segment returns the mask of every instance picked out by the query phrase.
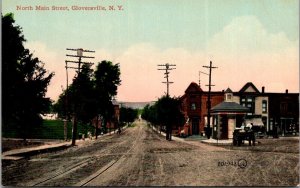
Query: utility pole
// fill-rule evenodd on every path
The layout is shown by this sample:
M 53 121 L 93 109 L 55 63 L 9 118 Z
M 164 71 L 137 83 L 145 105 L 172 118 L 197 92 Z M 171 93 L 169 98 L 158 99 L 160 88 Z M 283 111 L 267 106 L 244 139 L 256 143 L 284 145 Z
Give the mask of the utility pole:
M 200 77 L 201 71 L 199 71 L 199 87 L 201 87 L 201 81 Z
M 210 116 L 211 103 L 210 98 L 211 100 L 211 86 L 215 86 L 211 84 L 211 73 L 213 68 L 218 68 L 217 67 L 213 67 L 212 64 L 211 60 L 210 62 L 210 65 L 208 66 L 202 66 L 205 68 L 209 68 L 209 84 L 207 85 L 205 85 L 209 87 L 208 97 L 207 104 L 207 127 L 206 134 L 208 139 L 210 139 L 211 133 L 210 123 L 210 119 L 211 115 Z
M 166 82 L 161 82 L 164 83 L 167 85 L 167 91 L 166 96 L 168 100 L 169 98 L 169 84 L 171 84 L 175 82 L 170 82 L 169 79 L 169 74 L 170 72 L 168 71 L 176 69 L 175 66 L 177 65 L 173 64 L 165 63 L 167 64 L 160 64 L 157 66 L 162 67 L 166 67 L 164 68 L 160 68 L 157 70 L 165 70 L 165 77 L 163 78 L 166 78 Z M 166 129 L 166 138 L 167 140 L 171 140 L 172 134 L 171 135 L 172 131 L 172 125 L 171 125 L 168 123 L 167 122 Z
M 177 65 L 173 64 L 169 64 L 168 63 L 164 64 L 160 64 L 157 66 L 161 67 L 163 66 L 166 68 L 162 69 L 161 68 L 157 70 L 165 70 L 165 73 L 163 74 L 167 75 L 163 78 L 166 78 L 166 82 L 161 82 L 167 84 L 167 97 L 169 97 L 169 84 L 171 84 L 175 82 L 170 82 L 169 79 L 169 72 L 170 74 L 169 70 L 173 70 L 177 68 L 174 67 Z
M 73 69 L 77 69 L 77 76 L 79 75 L 81 68 L 81 64 L 94 64 L 90 62 L 82 62 L 82 58 L 94 58 L 96 57 L 88 56 L 83 56 L 83 52 L 86 52 L 95 53 L 95 51 L 87 50 L 83 50 L 82 48 L 74 49 L 67 48 L 66 50 L 72 51 L 76 51 L 77 53 L 76 55 L 72 55 L 66 54 L 66 56 L 70 57 L 74 57 L 78 58 L 78 61 L 68 60 L 65 61 L 66 65 L 65 67 L 66 67 L 67 84 L 66 97 L 66 101 L 68 101 L 68 74 L 67 69 L 69 68 Z M 77 105 L 78 105 L 76 100 L 74 100 L 74 111 L 72 125 L 72 145 L 75 146 L 77 134 Z M 73 63 L 78 64 L 78 67 L 69 67 L 67 63 Z M 65 113 L 68 114 L 68 112 Z

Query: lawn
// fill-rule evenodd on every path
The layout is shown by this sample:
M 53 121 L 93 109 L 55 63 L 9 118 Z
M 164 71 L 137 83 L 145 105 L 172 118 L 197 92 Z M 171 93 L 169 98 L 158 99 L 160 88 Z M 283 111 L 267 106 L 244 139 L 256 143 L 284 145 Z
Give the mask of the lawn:
M 41 126 L 36 128 L 28 138 L 35 139 L 64 139 L 64 122 L 60 120 L 44 120 L 42 125 Z M 18 137 L 15 129 L 2 129 L 2 137 L 7 138 L 16 138 Z M 94 133 L 94 127 L 86 125 L 78 124 L 78 129 L 77 134 L 82 133 L 86 135 L 88 131 Z M 68 124 L 68 139 L 71 139 L 72 135 L 72 124 L 70 121 Z

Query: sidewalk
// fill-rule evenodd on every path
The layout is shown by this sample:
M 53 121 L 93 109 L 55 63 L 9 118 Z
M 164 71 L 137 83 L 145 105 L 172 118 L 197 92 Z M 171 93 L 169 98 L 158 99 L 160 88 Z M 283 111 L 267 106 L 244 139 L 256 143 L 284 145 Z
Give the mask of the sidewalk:
M 64 141 L 60 140 L 52 141 L 48 139 L 43 140 L 41 139 L 34 139 L 45 143 L 43 145 L 30 147 L 15 149 L 10 150 L 2 153 L 1 158 L 3 160 L 18 160 L 35 155 L 49 152 L 58 151 L 66 149 L 70 147 L 72 147 L 71 142 L 72 141 Z M 86 138 L 83 140 L 84 139 L 80 139 L 76 140 L 76 146 L 80 147 L 96 140 L 95 136 L 91 138 L 93 139 Z M 117 133 L 117 131 L 111 131 L 111 132 L 101 135 L 97 137 L 100 138 L 105 136 L 109 136 Z M 128 127 L 126 126 L 121 129 L 123 130 Z
M 208 139 L 204 137 L 200 137 L 200 136 L 196 138 L 189 137 L 185 138 L 181 138 L 176 136 L 172 136 L 172 140 L 188 143 L 197 141 L 198 142 L 199 142 L 211 145 L 232 145 L 232 139 L 221 140 L 211 139 L 213 138 Z M 159 133 L 161 132 L 158 130 L 153 126 L 151 126 L 153 130 L 157 132 L 159 134 L 165 136 L 167 135 L 163 132 Z M 245 143 L 247 142 L 248 144 L 248 141 L 245 141 Z
M 32 147 L 16 149 L 10 150 L 2 153 L 2 160 L 17 160 L 25 158 L 34 155 L 49 152 L 61 150 L 65 149 L 71 146 L 71 142 L 53 143 L 49 143 L 49 142 L 45 144 L 44 145 Z

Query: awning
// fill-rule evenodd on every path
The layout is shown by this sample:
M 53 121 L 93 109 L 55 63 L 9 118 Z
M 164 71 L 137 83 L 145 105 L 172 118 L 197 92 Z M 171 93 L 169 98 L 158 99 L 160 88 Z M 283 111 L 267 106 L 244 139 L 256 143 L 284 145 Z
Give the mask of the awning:
M 253 126 L 263 126 L 264 126 L 264 125 L 261 118 L 250 118 L 252 119 L 247 119 L 245 120 L 246 126 L 251 124 L 252 122 Z

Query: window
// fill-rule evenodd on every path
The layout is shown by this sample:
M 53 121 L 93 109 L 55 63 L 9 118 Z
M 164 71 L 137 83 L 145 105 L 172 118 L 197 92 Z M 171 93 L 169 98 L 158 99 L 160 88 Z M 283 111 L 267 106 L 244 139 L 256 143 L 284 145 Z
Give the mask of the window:
M 250 109 L 250 113 L 249 111 L 248 115 L 251 115 L 255 113 L 255 98 L 251 96 L 243 96 L 245 97 L 241 97 L 240 103 L 241 105 Z
M 262 102 L 262 113 L 267 113 L 267 102 L 268 101 L 264 100 Z
M 228 93 L 227 95 L 226 93 L 226 100 L 231 100 L 232 98 L 232 94 Z
M 196 110 L 196 105 L 197 104 L 193 103 L 191 105 L 191 110 Z

